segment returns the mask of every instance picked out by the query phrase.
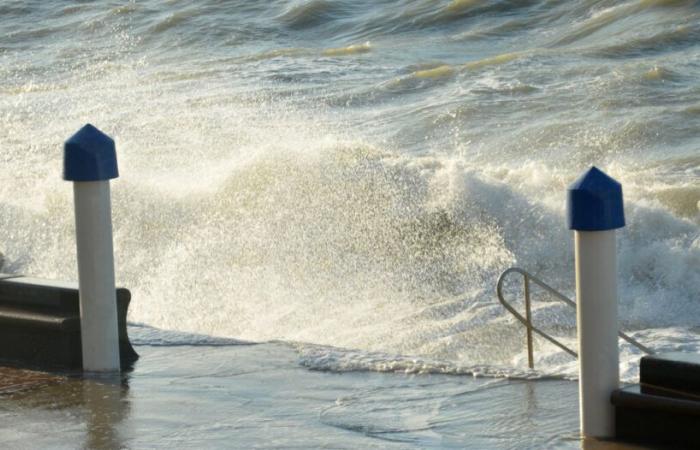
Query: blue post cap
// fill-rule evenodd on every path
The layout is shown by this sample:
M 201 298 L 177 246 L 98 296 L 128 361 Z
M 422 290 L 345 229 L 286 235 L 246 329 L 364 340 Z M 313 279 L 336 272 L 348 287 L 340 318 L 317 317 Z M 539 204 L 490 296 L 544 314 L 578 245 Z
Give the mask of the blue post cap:
M 63 179 L 70 181 L 100 181 L 119 177 L 114 140 L 102 132 L 91 124 L 87 124 L 67 140 L 64 145 L 64 168 Z
M 567 216 L 569 229 L 584 231 L 600 231 L 616 229 L 625 226 L 622 189 L 621 184 L 593 166 L 569 187 L 567 202 Z

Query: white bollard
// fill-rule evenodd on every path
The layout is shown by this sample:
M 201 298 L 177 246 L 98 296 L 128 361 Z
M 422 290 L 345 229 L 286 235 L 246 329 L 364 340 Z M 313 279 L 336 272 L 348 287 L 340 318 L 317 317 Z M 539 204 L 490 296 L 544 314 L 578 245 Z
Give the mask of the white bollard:
M 605 437 L 614 437 L 614 409 L 610 401 L 610 393 L 619 387 L 619 360 L 617 344 L 618 324 L 617 320 L 615 231 L 588 232 L 575 231 L 577 320 L 579 347 L 579 373 L 581 433 L 586 436 Z
M 112 372 L 120 370 L 119 340 L 117 322 L 117 312 L 112 235 L 111 209 L 109 180 L 118 177 L 115 146 L 112 139 L 88 123 L 66 142 L 64 148 L 64 180 L 74 181 L 74 193 L 78 268 L 83 370 L 90 372 Z
M 581 432 L 583 436 L 605 438 L 615 436 L 614 408 L 610 400 L 611 392 L 619 387 L 619 362 L 618 337 L 616 249 L 615 229 L 624 227 L 622 189 L 620 184 L 593 166 L 568 189 L 568 214 L 569 228 L 575 231 L 577 323 L 579 347 L 579 391 Z

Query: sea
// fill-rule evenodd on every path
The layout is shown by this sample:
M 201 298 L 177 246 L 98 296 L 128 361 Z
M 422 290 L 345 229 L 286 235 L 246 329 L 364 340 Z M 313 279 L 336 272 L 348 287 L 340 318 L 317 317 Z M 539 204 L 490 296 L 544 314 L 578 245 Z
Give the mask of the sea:
M 120 176 L 111 182 L 117 284 L 131 290 L 130 333 L 137 350 L 182 352 L 182 348 L 207 349 L 246 342 L 285 348 L 283 360 L 308 373 L 411 376 L 412 381 L 438 374 L 453 379 L 560 381 L 575 385 L 577 361 L 542 338 L 535 338 L 534 369 L 528 369 L 524 327 L 498 302 L 494 289 L 501 272 L 519 266 L 574 300 L 573 232 L 566 225 L 566 188 L 593 165 L 623 185 L 626 227 L 617 231 L 620 329 L 655 351 L 700 352 L 700 3 L 681 0 L 371 0 L 251 0 L 35 1 L 4 0 L 0 5 L 0 246 L 4 272 L 61 280 L 77 280 L 72 185 L 62 179 L 63 142 L 88 122 L 115 139 Z M 532 286 L 533 324 L 576 349 L 576 312 L 538 287 Z M 623 382 L 636 382 L 641 350 L 620 340 L 620 371 Z M 505 279 L 505 297 L 520 311 L 523 307 L 522 279 L 513 274 Z

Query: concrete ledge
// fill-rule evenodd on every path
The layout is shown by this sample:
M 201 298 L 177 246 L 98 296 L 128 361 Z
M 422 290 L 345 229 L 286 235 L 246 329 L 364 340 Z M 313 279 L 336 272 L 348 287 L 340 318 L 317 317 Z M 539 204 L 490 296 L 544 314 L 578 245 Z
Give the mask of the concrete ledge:
M 700 448 L 700 436 L 697 432 L 697 428 L 700 421 L 700 402 L 687 399 L 672 398 L 644 393 L 638 384 L 614 391 L 610 399 L 615 406 L 616 438 L 631 442 L 647 444 L 669 445 L 675 448 Z
M 62 282 L 26 277 L 7 277 L 0 274 L 0 359 L 20 367 L 60 368 L 74 370 L 82 370 L 82 358 L 80 324 L 80 309 L 77 283 Z M 138 357 L 128 338 L 126 323 L 127 312 L 131 296 L 127 289 L 117 288 L 116 292 L 121 365 L 123 370 L 129 370 Z
M 700 354 L 676 352 L 645 356 L 641 359 L 640 366 L 640 383 L 648 390 L 654 390 L 652 389 L 677 391 L 680 395 L 695 396 L 700 396 Z
M 0 306 L 0 326 L 10 326 L 15 325 L 29 327 L 46 328 L 67 331 L 74 331 L 80 329 L 80 321 L 79 317 L 57 313 L 53 314 L 47 312 L 29 311 L 14 307 Z

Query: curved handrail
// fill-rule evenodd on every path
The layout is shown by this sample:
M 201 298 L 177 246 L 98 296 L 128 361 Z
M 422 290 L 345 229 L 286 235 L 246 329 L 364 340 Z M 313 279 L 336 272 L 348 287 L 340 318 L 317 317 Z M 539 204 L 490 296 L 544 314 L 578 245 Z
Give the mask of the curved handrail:
M 502 272 L 499 277 L 496 288 L 496 292 L 500 303 L 518 320 L 527 328 L 528 364 L 529 368 L 534 368 L 532 332 L 536 333 L 558 347 L 574 357 L 578 357 L 577 353 L 559 341 L 533 325 L 531 318 L 530 285 L 530 280 L 551 294 L 561 301 L 570 306 L 576 309 L 576 303 L 556 290 L 540 279 L 520 268 L 516 267 L 512 267 Z M 526 316 L 524 317 L 510 304 L 503 298 L 503 284 L 506 276 L 512 273 L 518 273 L 524 277 L 525 302 Z M 622 339 L 648 354 L 655 354 L 652 350 L 640 343 L 623 332 L 619 331 L 618 334 Z

